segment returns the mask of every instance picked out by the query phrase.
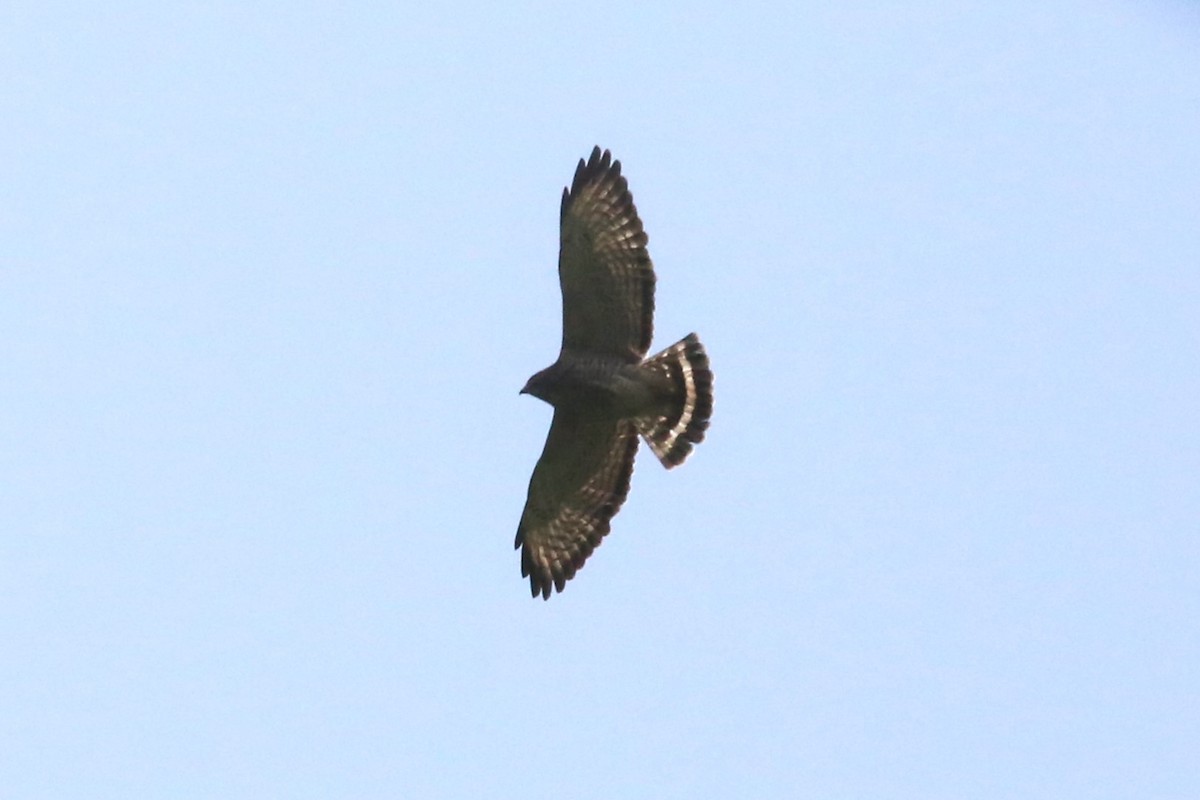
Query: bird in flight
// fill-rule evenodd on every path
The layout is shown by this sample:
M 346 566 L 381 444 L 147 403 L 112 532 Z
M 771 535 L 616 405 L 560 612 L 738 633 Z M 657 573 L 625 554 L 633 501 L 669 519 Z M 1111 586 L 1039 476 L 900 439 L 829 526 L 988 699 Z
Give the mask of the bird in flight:
M 553 589 L 560 593 L 609 531 L 611 521 L 628 494 L 640 434 L 667 470 L 682 463 L 705 435 L 713 409 L 713 378 L 705 348 L 694 333 L 647 359 L 652 337 L 655 277 L 645 234 L 619 161 L 596 146 L 587 161 L 580 159 L 570 187 L 563 190 L 560 215 L 559 277 L 563 301 L 563 337 L 557 361 L 531 377 L 522 390 L 554 406 L 554 415 L 542 454 L 534 469 L 514 545 L 521 550 L 521 574 L 529 578 L 532 596 L 548 599 Z

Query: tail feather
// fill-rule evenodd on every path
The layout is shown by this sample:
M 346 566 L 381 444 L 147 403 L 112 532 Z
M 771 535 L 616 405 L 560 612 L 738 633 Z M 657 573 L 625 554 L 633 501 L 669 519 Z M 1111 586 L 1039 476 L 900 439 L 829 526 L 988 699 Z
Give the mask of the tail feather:
M 711 418 L 713 407 L 713 378 L 706 352 L 698 337 L 693 333 L 644 362 L 643 367 L 665 377 L 671 388 L 671 395 L 663 413 L 636 419 L 634 424 L 660 461 L 668 469 L 683 463 L 695 445 L 703 440 Z

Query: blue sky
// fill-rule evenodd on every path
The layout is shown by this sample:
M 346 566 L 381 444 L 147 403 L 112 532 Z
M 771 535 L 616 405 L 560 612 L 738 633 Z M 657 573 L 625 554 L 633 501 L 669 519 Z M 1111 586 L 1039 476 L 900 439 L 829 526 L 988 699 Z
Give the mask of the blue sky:
M 0 641 L 0 793 L 7 798 L 515 797 L 1186 798 L 1200 796 L 1200 147 L 1200 14 L 1192 3 L 1085 2 L 792 4 L 435 4 L 349 9 L 339 4 L 9 4 L 0 31 Z M 532 602 L 511 543 L 551 410 L 517 390 L 556 355 L 560 323 L 556 267 L 558 195 L 593 143 L 613 149 L 629 177 L 659 274 L 656 347 L 699 331 L 716 370 L 716 409 L 709 437 L 683 468 L 665 473 L 643 447 L 629 500 L 610 536 L 563 595 Z

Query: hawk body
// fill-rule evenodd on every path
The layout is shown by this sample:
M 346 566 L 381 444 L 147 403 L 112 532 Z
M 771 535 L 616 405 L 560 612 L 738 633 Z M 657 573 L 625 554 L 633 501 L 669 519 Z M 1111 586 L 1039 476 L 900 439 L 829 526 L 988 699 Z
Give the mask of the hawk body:
M 559 275 L 563 298 L 563 338 L 558 361 L 531 377 L 522 391 L 548 402 L 556 409 L 544 450 L 535 468 L 515 540 L 521 552 L 522 574 L 530 579 L 532 594 L 548 599 L 552 590 L 561 591 L 599 544 L 628 493 L 640 434 L 667 469 L 680 464 L 704 437 L 712 411 L 712 375 L 704 348 L 694 333 L 647 360 L 653 327 L 655 275 L 646 247 L 647 239 L 619 163 L 596 147 L 587 162 L 580 160 L 570 189 L 564 189 L 560 215 Z
M 602 359 L 568 356 L 532 377 L 522 392 L 534 395 L 556 407 L 569 407 L 592 419 L 613 421 L 634 417 L 657 405 L 665 407 L 671 403 L 673 387 L 658 374 L 642 370 L 639 365 L 616 363 L 611 358 Z

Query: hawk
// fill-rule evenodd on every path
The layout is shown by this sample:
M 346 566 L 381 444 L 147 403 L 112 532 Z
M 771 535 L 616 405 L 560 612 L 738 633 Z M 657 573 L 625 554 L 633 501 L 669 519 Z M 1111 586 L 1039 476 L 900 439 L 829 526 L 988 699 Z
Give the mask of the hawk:
M 681 464 L 705 435 L 713 408 L 712 376 L 706 351 L 694 333 L 647 359 L 652 335 L 655 277 L 645 233 L 619 162 L 596 146 L 587 161 L 579 160 L 570 188 L 563 190 L 560 214 L 559 276 L 563 302 L 563 337 L 557 362 L 532 376 L 522 390 L 554 406 L 554 415 L 544 449 L 533 471 L 514 546 L 521 549 L 521 574 L 529 578 L 532 595 L 548 599 L 553 589 L 560 593 L 609 531 L 611 520 L 627 497 L 640 434 L 667 470 Z

